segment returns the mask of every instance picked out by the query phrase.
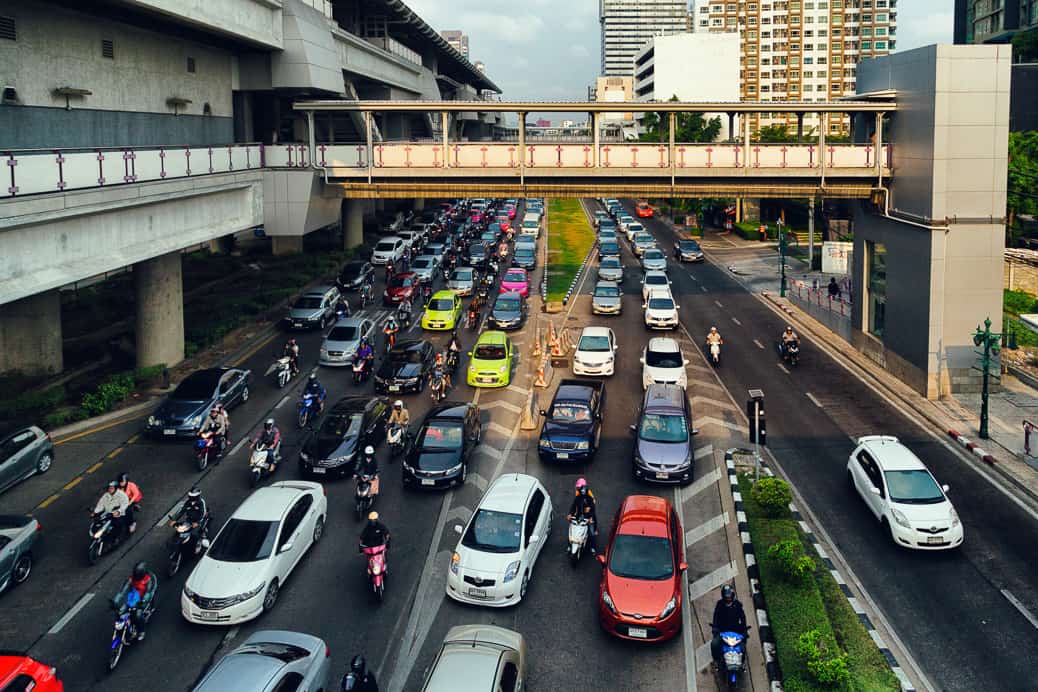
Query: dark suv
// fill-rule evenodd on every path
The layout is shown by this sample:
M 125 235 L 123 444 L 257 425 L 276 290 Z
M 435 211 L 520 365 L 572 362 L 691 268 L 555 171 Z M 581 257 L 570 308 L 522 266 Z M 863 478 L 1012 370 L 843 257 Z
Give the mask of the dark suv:
M 630 427 L 636 438 L 633 459 L 634 477 L 653 482 L 686 484 L 693 479 L 692 413 L 684 388 L 673 384 L 650 384 L 646 391 L 637 425 Z

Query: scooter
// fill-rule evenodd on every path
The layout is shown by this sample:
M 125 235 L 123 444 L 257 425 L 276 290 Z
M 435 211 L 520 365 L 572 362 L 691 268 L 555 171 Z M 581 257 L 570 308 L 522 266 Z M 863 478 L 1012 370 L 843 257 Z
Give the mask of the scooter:
M 446 378 L 441 374 L 433 374 L 431 377 L 430 384 L 431 396 L 434 403 L 440 403 L 446 396 Z
M 412 312 L 409 310 L 405 310 L 401 307 L 396 310 L 396 320 L 402 329 L 409 329 L 412 324 Z
M 459 356 L 458 351 L 447 349 L 446 366 L 452 375 L 456 375 L 459 364 Z
M 382 602 L 384 598 L 384 584 L 386 573 L 386 545 L 370 547 L 362 546 L 362 552 L 367 558 L 367 573 L 369 578 L 369 582 L 373 592 L 378 601 Z
M 390 453 L 390 459 L 397 457 L 402 455 L 405 449 L 406 444 L 406 435 L 403 426 L 398 423 L 393 423 L 388 427 L 386 438 Z
M 137 619 L 148 622 L 154 612 L 154 606 L 143 607 L 140 602 L 140 597 L 137 591 L 131 589 L 124 603 L 118 607 L 110 648 L 108 669 L 113 672 L 121 659 L 124 648 L 138 642 L 138 633 L 135 623 Z
M 291 359 L 286 355 L 276 359 L 274 363 L 269 367 L 265 374 L 267 376 L 274 373 L 279 388 L 284 388 L 293 375 L 291 365 Z
M 199 471 L 204 471 L 213 457 L 219 453 L 219 448 L 216 442 L 216 435 L 212 433 L 208 433 L 200 432 L 194 443 L 195 458 L 197 467 Z
M 312 394 L 304 392 L 298 404 L 298 412 L 297 421 L 300 428 L 305 428 L 306 426 L 319 411 L 320 403 L 316 396 Z
M 795 340 L 787 344 L 784 350 L 783 356 L 784 360 L 792 366 L 798 365 L 799 355 L 799 342 Z M 780 349 L 782 349 L 782 345 L 780 343 Z
M 722 664 L 716 669 L 723 678 L 721 689 L 726 689 L 730 692 L 734 692 L 739 689 L 740 677 L 746 672 L 745 655 L 745 644 L 747 636 L 736 632 L 725 631 L 718 633 L 722 643 Z
M 115 517 L 109 513 L 92 514 L 92 519 L 88 534 L 91 540 L 88 550 L 88 558 L 89 564 L 94 565 L 107 550 L 118 546 L 122 539 L 122 532 Z
M 274 449 L 274 467 L 267 461 L 268 453 L 266 445 L 259 443 L 254 447 L 249 461 L 250 481 L 250 487 L 256 487 L 263 477 L 271 475 L 276 469 L 281 460 L 280 451 L 280 445 Z
M 370 282 L 366 282 L 359 288 L 359 296 L 361 309 L 364 309 L 372 300 L 372 286 Z
M 360 520 L 366 516 L 373 506 L 378 493 L 375 493 L 376 477 L 364 474 L 358 475 L 355 492 L 355 511 L 357 520 Z
M 589 520 L 583 517 L 575 517 L 570 520 L 568 536 L 569 546 L 568 553 L 571 565 L 575 567 L 578 563 L 585 548 L 590 529 Z
M 352 368 L 354 385 L 359 385 L 369 377 L 371 372 L 371 358 L 361 358 L 359 359 L 355 359 Z
M 385 336 L 385 353 L 388 354 L 392 350 L 396 343 L 396 334 L 398 330 L 390 330 L 384 327 L 383 332 Z
M 708 355 L 709 353 L 708 359 L 712 365 L 716 367 L 720 365 L 721 355 L 721 347 L 719 343 L 707 343 Z
M 208 528 L 210 519 L 207 514 L 198 528 L 197 533 L 193 533 L 191 523 L 185 520 L 174 525 L 174 532 L 170 537 L 167 544 L 168 558 L 167 574 L 171 577 L 178 572 L 183 560 L 184 556 L 199 556 L 209 547 Z

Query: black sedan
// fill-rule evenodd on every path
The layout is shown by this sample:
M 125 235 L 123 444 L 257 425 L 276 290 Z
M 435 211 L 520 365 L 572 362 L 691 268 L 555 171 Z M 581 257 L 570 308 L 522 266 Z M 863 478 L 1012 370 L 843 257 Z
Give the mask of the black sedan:
M 406 340 L 399 342 L 387 355 L 375 374 L 374 381 L 375 391 L 382 393 L 422 392 L 434 363 L 435 349 L 428 340 Z
M 248 400 L 251 371 L 237 368 L 213 368 L 198 371 L 186 377 L 147 420 L 145 431 L 153 435 L 172 438 L 189 438 L 194 437 L 212 408 L 218 403 L 227 408 Z
M 507 331 L 519 329 L 524 325 L 528 312 L 528 305 L 526 300 L 520 293 L 512 291 L 500 294 L 496 300 L 489 316 L 489 324 L 491 328 Z
M 373 397 L 354 396 L 341 399 L 325 414 L 317 430 L 309 433 L 303 442 L 299 458 L 300 471 L 304 475 L 324 475 L 349 476 L 353 474 L 357 454 L 368 444 L 375 445 L 385 434 L 385 425 L 389 415 L 390 403 L 386 397 Z
M 489 258 L 489 250 L 486 244 L 481 241 L 470 244 L 467 250 L 467 256 L 468 264 L 473 267 L 482 266 L 486 263 Z
M 682 262 L 698 262 L 705 261 L 705 257 L 701 247 L 697 241 L 684 239 L 677 242 L 674 247 L 674 254 L 675 258 Z
M 338 278 L 338 283 L 341 290 L 355 290 L 365 283 L 373 283 L 374 279 L 374 270 L 372 265 L 366 261 L 353 261 L 345 264 L 340 271 Z
M 402 478 L 405 486 L 441 488 L 464 484 L 467 476 L 467 467 L 473 451 L 479 443 L 482 433 L 479 409 L 475 404 L 460 402 L 446 402 L 431 409 L 426 415 L 409 453 L 404 461 Z

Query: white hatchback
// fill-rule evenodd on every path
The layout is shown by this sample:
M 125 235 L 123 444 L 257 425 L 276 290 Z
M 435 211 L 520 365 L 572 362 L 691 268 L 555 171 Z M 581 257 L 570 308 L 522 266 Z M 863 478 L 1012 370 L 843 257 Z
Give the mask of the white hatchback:
M 675 302 L 669 290 L 654 289 L 650 291 L 645 303 L 643 304 L 645 325 L 647 329 L 676 329 L 679 324 L 678 310 L 681 308 Z
M 679 345 L 675 339 L 668 337 L 655 337 L 650 339 L 643 353 L 641 360 L 643 367 L 642 379 L 643 383 L 643 389 L 647 389 L 651 384 L 674 384 L 683 388 L 687 387 L 687 374 L 685 368 L 689 361 L 684 358 Z
M 613 330 L 607 327 L 589 326 L 583 329 L 574 350 L 572 367 L 574 375 L 599 375 L 610 376 L 614 374 L 615 368 L 615 353 L 618 348 Z
M 303 481 L 283 481 L 255 490 L 230 517 L 186 581 L 181 597 L 182 615 L 190 622 L 209 625 L 233 625 L 251 620 L 272 609 L 284 582 L 308 549 L 320 541 L 323 534 L 327 510 L 327 501 L 322 484 Z
M 466 526 L 456 525 L 455 529 L 461 536 L 448 568 L 446 594 L 452 599 L 470 604 L 503 607 L 516 604 L 525 596 L 534 567 L 551 531 L 553 512 L 552 502 L 544 486 L 533 476 L 522 474 L 508 474 L 500 477 L 490 485 Z
M 964 529 L 957 513 L 947 497 L 948 485 L 941 486 L 922 462 L 894 436 L 871 435 L 859 438 L 858 445 L 849 458 L 847 469 L 848 484 L 861 496 L 867 507 L 888 532 L 895 544 L 918 550 L 941 550 L 955 548 L 963 543 Z
M 370 261 L 374 265 L 384 265 L 391 261 L 396 265 L 402 257 L 405 247 L 404 240 L 397 236 L 389 236 L 380 240 L 374 248 Z

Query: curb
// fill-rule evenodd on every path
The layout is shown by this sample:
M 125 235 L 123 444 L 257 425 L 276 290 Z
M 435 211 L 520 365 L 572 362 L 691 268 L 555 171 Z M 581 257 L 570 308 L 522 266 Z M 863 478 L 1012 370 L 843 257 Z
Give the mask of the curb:
M 995 458 L 977 445 L 977 443 L 971 441 L 953 429 L 948 429 L 947 432 L 950 437 L 990 466 L 994 466 L 996 462 Z
M 775 645 L 770 626 L 765 627 L 767 617 L 758 579 L 759 572 L 750 539 L 741 496 L 738 490 L 738 480 L 732 455 L 737 452 L 746 450 L 730 449 L 725 452 L 725 462 L 735 506 L 739 530 L 743 541 L 743 551 L 746 556 L 747 566 L 759 626 L 769 680 L 773 689 L 777 680 L 782 680 L 775 655 Z M 858 599 L 854 596 L 847 583 L 794 504 L 790 502 L 789 507 L 792 516 L 835 581 L 851 607 L 897 678 L 903 692 L 917 692 L 909 678 L 865 611 Z M 760 463 L 762 473 L 768 477 L 777 477 L 762 457 Z
M 55 444 L 60 444 L 76 434 L 99 426 L 132 420 L 139 417 L 157 407 L 164 396 L 164 394 L 139 403 L 98 416 L 86 419 L 48 431 Z

